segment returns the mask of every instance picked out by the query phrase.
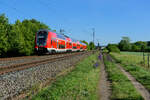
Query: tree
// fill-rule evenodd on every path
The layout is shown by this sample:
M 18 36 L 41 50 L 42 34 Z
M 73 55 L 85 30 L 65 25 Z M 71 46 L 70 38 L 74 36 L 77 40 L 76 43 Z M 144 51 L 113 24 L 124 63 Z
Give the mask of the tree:
M 86 44 L 87 48 L 87 50 L 91 50 L 90 49 L 88 42 L 84 40 L 81 40 L 82 43 Z
M 115 52 L 120 53 L 120 51 L 117 45 L 115 44 L 108 44 L 107 47 L 106 47 L 109 52 Z
M 16 23 L 12 25 L 12 28 L 9 33 L 10 33 L 9 36 L 9 41 L 8 39 L 10 46 L 10 48 L 8 52 L 9 56 L 27 55 L 30 55 L 34 53 L 35 36 L 36 32 L 40 29 L 51 29 L 49 28 L 48 27 L 48 26 L 34 19 L 30 20 L 26 20 L 26 19 L 22 21 L 22 22 L 18 20 L 15 22 Z
M 9 56 L 13 56 L 24 55 L 25 53 L 24 54 L 25 45 L 25 41 L 22 30 L 21 26 L 22 28 L 22 24 L 18 19 L 15 23 L 15 24 L 12 25 L 12 29 L 10 30 L 9 39 L 10 49 L 9 47 L 8 54 Z
M 41 29 L 50 29 L 48 26 L 34 19 L 29 20 L 25 19 L 24 21 L 23 19 L 22 26 L 19 28 L 23 31 L 22 32 L 25 42 L 24 40 L 24 47 L 25 47 L 23 51 L 21 52 L 26 55 L 30 55 L 34 53 L 34 44 L 35 40 L 33 39 L 35 39 L 35 35 L 38 30 Z
M 128 37 L 122 37 L 122 39 L 119 43 L 119 49 L 122 51 L 130 51 L 131 49 L 130 38 Z
M 132 51 L 136 52 L 140 52 L 141 50 L 142 49 L 138 46 L 134 44 L 132 44 Z
M 150 46 L 150 41 L 148 41 L 147 44 L 147 46 Z
M 53 32 L 56 32 L 56 30 L 53 30 Z
M 134 43 L 136 44 L 134 45 L 138 46 L 139 49 L 140 47 L 140 51 L 145 51 L 147 48 L 147 43 L 142 41 L 138 41 Z
M 95 44 L 92 42 L 90 42 L 89 45 L 90 50 L 94 50 L 95 48 Z
M 6 18 L 4 14 L 1 14 L 0 17 L 0 56 L 2 56 L 6 55 L 7 51 L 9 47 L 8 42 L 8 34 L 9 32 L 8 31 L 11 27 L 9 23 L 8 22 L 8 18 Z

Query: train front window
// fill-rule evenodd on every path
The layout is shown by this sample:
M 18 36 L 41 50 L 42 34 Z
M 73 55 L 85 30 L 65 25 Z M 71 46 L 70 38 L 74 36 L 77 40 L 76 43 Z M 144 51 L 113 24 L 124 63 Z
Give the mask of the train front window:
M 46 44 L 47 37 L 48 33 L 45 31 L 41 31 L 37 33 L 37 45 L 40 46 L 45 46 Z

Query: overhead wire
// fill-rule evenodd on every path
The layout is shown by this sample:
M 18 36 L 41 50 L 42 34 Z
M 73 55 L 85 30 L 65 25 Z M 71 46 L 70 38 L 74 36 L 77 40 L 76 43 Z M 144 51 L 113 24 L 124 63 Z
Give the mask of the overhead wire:
M 7 2 L 1 1 L 0 0 L 0 4 L 6 5 L 4 6 L 7 10 L 8 12 L 9 9 L 7 8 L 12 8 L 10 10 L 12 10 L 19 14 L 18 16 L 21 17 L 21 16 L 25 18 L 27 17 L 32 18 L 30 15 L 24 13 L 22 10 L 18 9 L 12 5 L 6 3 Z M 12 4 L 12 2 L 10 3 Z M 14 3 L 14 5 L 15 5 L 15 4 Z
M 10 3 L 7 3 L 3 1 L 0 1 L 0 4 L 4 6 L 5 9 L 3 9 L 8 11 L 12 10 L 17 13 L 19 14 L 15 14 L 19 17 L 21 17 L 28 18 L 26 17 L 31 18 L 33 18 L 28 14 L 27 14 L 23 11 L 21 9 L 15 8 L 17 7 L 13 5 L 15 5 L 15 2 L 18 2 L 16 0 L 12 0 L 11 2 L 11 6 Z M 51 5 L 53 4 L 51 1 L 51 3 L 40 0 L 38 0 L 38 2 L 35 0 L 35 2 L 43 6 L 49 10 L 51 9 L 51 13 L 45 13 L 51 16 L 55 14 L 57 14 L 57 12 L 53 7 L 58 5 Z M 61 18 L 62 19 L 66 22 L 64 23 L 68 23 L 68 22 L 67 18 L 66 18 L 62 16 L 60 16 Z M 63 24 L 61 23 L 57 26 L 59 26 L 61 30 L 61 27 L 63 30 L 62 26 L 63 28 Z M 10 8 L 12 9 L 9 9 Z
M 46 2 L 42 0 L 38 0 L 38 2 L 41 2 L 39 4 L 47 8 L 48 9 L 52 9 L 50 11 L 52 12 L 46 14 L 50 14 L 51 17 L 52 15 L 56 14 L 54 15 L 58 14 L 56 10 L 55 11 L 54 7 L 58 6 L 53 4 L 55 3 L 52 3 L 56 0 L 53 0 L 54 1 L 50 3 L 48 2 Z M 61 20 L 62 18 L 65 22 L 65 23 L 69 23 L 68 19 L 61 15 L 60 14 Z M 64 24 L 60 23 L 59 24 L 60 29 L 63 29 L 63 25 Z M 52 1 L 52 0 L 49 0 L 51 1 Z M 68 25 L 69 24 L 67 24 L 67 25 Z

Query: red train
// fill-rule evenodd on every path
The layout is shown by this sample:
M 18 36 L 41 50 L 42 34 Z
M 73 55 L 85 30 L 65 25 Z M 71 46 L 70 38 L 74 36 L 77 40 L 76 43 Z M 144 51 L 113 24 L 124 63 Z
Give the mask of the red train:
M 83 43 L 82 43 L 79 41 L 69 38 L 69 37 L 62 34 L 60 34 L 44 29 L 39 30 L 36 34 L 35 39 L 35 48 L 38 53 L 52 53 L 67 52 L 82 51 L 86 50 L 87 46 Z

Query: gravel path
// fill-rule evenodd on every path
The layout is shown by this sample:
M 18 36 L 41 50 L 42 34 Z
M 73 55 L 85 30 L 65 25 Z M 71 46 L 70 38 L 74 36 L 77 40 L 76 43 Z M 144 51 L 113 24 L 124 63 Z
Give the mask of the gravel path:
M 49 63 L 41 65 L 31 68 L 20 71 L 8 73 L 3 75 L 0 75 L 0 100 L 11 99 L 15 96 L 18 95 L 24 91 L 32 88 L 34 85 L 47 81 L 47 79 L 54 78 L 60 73 L 64 70 L 71 67 L 71 66 L 79 61 L 84 58 L 90 55 L 90 53 L 84 53 L 86 54 L 82 54 L 78 55 L 65 59 L 60 60 L 60 61 Z
M 100 73 L 101 73 L 100 76 L 99 88 L 100 92 L 99 90 L 100 98 L 98 99 L 103 100 L 110 100 L 111 92 L 110 87 L 110 83 L 107 79 L 107 74 L 105 70 L 105 66 L 103 60 L 103 58 L 101 58 L 101 63 L 100 68 L 101 66 Z M 102 55 L 101 54 L 101 56 L 102 56 Z

